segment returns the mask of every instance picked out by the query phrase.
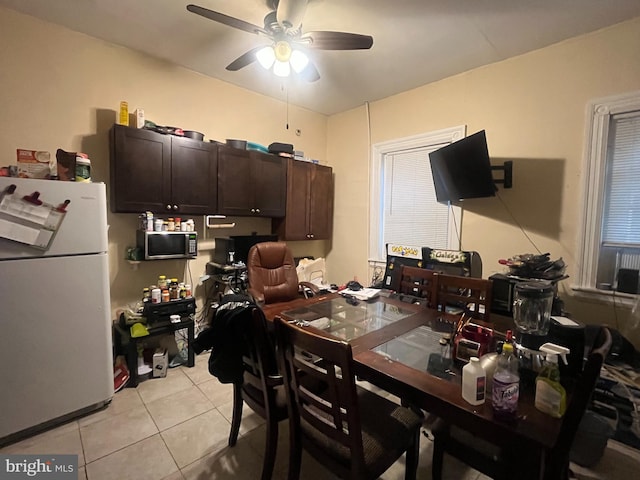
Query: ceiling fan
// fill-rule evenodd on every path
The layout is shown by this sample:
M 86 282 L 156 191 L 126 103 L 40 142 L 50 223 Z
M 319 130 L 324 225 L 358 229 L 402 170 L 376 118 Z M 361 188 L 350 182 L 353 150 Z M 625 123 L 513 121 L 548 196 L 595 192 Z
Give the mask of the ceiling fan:
M 273 68 L 274 74 L 285 77 L 289 75 L 291 68 L 304 79 L 311 82 L 318 80 L 320 76 L 317 69 L 304 53 L 306 49 L 327 50 L 354 50 L 371 48 L 374 40 L 371 36 L 345 32 L 321 31 L 302 32 L 302 22 L 309 0 L 267 0 L 268 5 L 272 10 L 264 17 L 264 28 L 245 21 L 193 4 L 187 5 L 187 10 L 206 18 L 243 31 L 269 38 L 272 44 L 258 46 L 246 52 L 229 64 L 226 69 L 234 72 L 257 60 L 266 69 Z

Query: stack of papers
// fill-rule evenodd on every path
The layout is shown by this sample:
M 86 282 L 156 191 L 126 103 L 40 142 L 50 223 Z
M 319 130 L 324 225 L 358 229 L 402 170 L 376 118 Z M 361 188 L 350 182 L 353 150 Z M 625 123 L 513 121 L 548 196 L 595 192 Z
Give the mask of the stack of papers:
M 369 288 L 362 288 L 364 289 L 357 290 L 345 289 L 340 291 L 340 294 L 344 295 L 348 295 L 353 297 L 359 300 L 369 300 L 374 298 L 379 295 L 381 289 Z

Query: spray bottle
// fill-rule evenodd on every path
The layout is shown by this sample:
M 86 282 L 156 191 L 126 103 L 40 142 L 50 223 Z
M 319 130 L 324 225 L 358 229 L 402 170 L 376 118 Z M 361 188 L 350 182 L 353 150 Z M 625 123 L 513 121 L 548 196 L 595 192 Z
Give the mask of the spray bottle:
M 571 352 L 568 348 L 558 345 L 550 343 L 545 343 L 539 349 L 547 355 L 542 369 L 536 379 L 535 407 L 539 410 L 554 417 L 559 418 L 564 415 L 566 408 L 566 392 L 560 381 L 560 374 L 558 364 L 558 356 L 562 357 L 563 363 L 567 364 L 567 355 Z

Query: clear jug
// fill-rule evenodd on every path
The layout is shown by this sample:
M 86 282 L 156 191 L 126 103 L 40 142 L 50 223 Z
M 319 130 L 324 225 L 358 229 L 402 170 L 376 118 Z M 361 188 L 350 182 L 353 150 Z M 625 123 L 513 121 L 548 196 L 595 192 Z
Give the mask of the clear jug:
M 513 318 L 519 333 L 538 336 L 546 336 L 549 330 L 551 313 L 554 294 L 554 289 L 552 284 L 547 282 L 525 282 L 516 284 L 513 308 Z

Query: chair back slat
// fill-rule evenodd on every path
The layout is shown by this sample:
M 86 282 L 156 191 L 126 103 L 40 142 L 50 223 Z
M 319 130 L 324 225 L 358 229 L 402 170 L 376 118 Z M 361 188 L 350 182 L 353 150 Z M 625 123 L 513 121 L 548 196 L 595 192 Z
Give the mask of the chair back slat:
M 442 274 L 438 274 L 437 281 L 437 292 L 436 305 L 439 310 L 444 311 L 456 310 L 465 311 L 480 320 L 489 321 L 492 296 L 492 282 L 487 279 Z
M 402 265 L 399 277 L 395 290 L 400 293 L 410 295 L 415 297 L 424 298 L 426 307 L 435 307 L 437 292 L 437 287 L 438 275 L 435 271 L 421 268 Z
M 571 446 L 576 435 L 583 416 L 591 400 L 602 366 L 611 347 L 612 337 L 608 328 L 601 326 L 592 349 L 588 356 L 581 374 L 577 382 L 564 416 L 562 426 L 556 444 L 550 453 L 550 462 L 557 462 L 560 466 L 568 465 Z
M 355 380 L 351 367 L 352 361 L 351 347 L 348 343 L 304 330 L 304 327 L 285 322 L 278 318 L 276 322 L 276 330 L 278 345 L 283 363 L 282 368 L 286 384 L 290 387 L 287 392 L 290 396 L 290 421 L 295 423 L 294 428 L 300 428 L 300 423 L 310 426 L 326 437 L 328 441 L 339 443 L 351 452 L 352 461 L 361 466 L 364 462 L 364 458 Z M 310 382 L 314 385 L 314 391 L 322 391 L 321 397 L 304 386 Z

